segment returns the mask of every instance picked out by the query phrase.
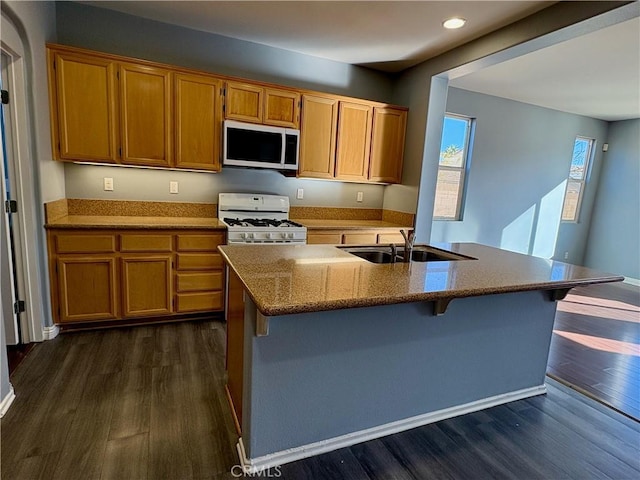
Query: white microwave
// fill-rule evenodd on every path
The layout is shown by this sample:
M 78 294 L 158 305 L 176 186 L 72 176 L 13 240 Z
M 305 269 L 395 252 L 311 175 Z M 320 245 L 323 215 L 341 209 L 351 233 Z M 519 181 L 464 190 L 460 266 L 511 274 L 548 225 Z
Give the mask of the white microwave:
M 298 170 L 298 165 L 300 131 L 295 129 L 254 124 L 229 120 L 225 120 L 223 130 L 223 166 L 229 166 L 276 169 L 285 170 Z

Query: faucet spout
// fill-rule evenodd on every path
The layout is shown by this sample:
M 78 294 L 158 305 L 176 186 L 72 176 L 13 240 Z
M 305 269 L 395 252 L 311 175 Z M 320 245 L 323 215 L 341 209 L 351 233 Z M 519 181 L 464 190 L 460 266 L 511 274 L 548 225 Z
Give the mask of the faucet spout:
M 404 254 L 403 258 L 404 262 L 410 262 L 411 260 L 412 252 L 415 238 L 415 234 L 414 230 L 407 230 L 401 229 L 400 232 L 403 237 L 405 242 L 404 249 Z

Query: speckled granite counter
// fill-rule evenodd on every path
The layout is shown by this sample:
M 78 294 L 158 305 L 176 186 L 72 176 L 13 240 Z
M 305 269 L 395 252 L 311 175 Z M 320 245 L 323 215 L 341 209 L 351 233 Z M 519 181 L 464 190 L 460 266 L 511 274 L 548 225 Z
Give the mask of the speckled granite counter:
M 519 254 L 477 244 L 438 244 L 434 246 L 472 257 L 478 260 L 374 264 L 331 246 L 316 245 L 292 246 L 219 246 L 224 259 L 236 273 L 262 315 L 268 316 L 424 301 L 446 301 L 455 298 L 535 290 L 559 290 L 587 284 L 622 281 L 623 277 L 596 271 L 587 268 Z
M 102 229 L 106 228 L 111 229 L 194 229 L 225 230 L 226 226 L 216 218 L 182 217 L 127 216 L 93 216 L 69 215 L 52 220 L 45 224 L 45 228 L 50 229 Z

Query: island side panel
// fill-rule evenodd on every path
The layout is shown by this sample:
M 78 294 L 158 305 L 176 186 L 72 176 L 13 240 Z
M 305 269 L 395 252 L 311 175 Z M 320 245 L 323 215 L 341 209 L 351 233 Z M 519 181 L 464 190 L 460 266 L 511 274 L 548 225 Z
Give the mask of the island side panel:
M 496 295 L 454 299 L 443 316 L 433 316 L 431 303 L 425 302 L 270 317 L 268 337 L 255 337 L 255 305 L 248 305 L 245 320 L 245 388 L 243 428 L 243 442 L 250 459 L 396 421 L 498 395 L 543 385 L 556 306 L 542 290 Z

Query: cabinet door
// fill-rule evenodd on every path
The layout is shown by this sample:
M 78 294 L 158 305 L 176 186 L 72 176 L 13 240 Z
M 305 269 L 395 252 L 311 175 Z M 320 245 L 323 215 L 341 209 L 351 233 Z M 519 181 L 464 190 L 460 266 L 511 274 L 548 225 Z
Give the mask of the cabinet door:
M 50 98 L 52 111 L 57 111 L 57 135 L 58 155 L 60 159 L 113 163 L 117 161 L 115 66 L 112 61 L 79 54 L 57 53 L 53 56 L 56 88 L 55 99 Z
M 263 115 L 263 101 L 264 89 L 256 85 L 228 82 L 226 86 L 225 111 L 225 118 L 254 123 L 262 123 Z
M 122 152 L 122 163 L 156 166 L 170 166 L 172 158 L 172 144 L 171 131 L 172 125 L 170 75 L 169 71 L 164 69 L 130 64 L 121 64 L 120 69 L 121 92 L 120 97 Z
M 60 310 L 60 323 L 117 319 L 116 271 L 115 258 L 111 256 L 69 257 L 64 256 L 58 258 L 57 264 L 58 280 L 58 303 Z
M 265 93 L 264 118 L 262 123 L 270 125 L 294 128 L 298 129 L 299 123 L 300 94 L 296 92 L 292 92 L 266 88 Z
M 203 76 L 176 74 L 174 78 L 175 86 L 175 126 L 176 166 L 179 167 L 219 171 L 220 165 L 221 98 L 220 93 L 221 82 L 214 78 Z
M 342 244 L 342 232 L 320 233 L 315 233 L 307 232 L 307 244 Z
M 154 256 L 141 255 L 139 256 L 127 256 L 122 258 L 122 279 L 123 317 L 147 316 L 168 314 L 172 312 L 171 269 L 171 255 Z
M 371 181 L 394 183 L 400 183 L 402 179 L 402 171 L 407 111 L 390 108 L 374 108 L 373 128 L 369 177 Z
M 336 99 L 304 95 L 302 101 L 299 175 L 304 177 L 321 178 L 334 178 L 335 156 L 338 109 L 338 103 Z
M 372 121 L 372 106 L 354 103 L 340 102 L 338 122 L 338 128 L 335 179 L 366 181 L 368 176 Z
M 347 233 L 343 234 L 342 239 L 342 244 L 355 244 L 353 245 L 361 244 L 359 245 L 368 244 L 376 244 L 377 237 L 375 232 L 369 233 Z

